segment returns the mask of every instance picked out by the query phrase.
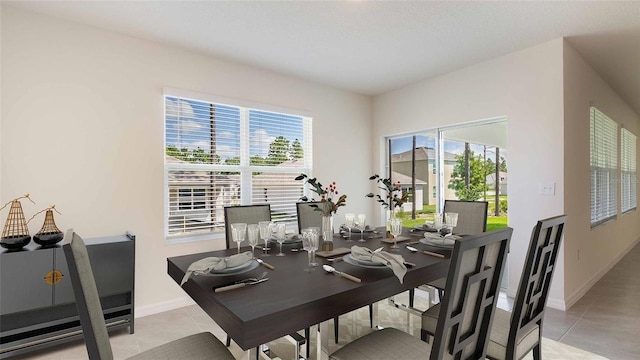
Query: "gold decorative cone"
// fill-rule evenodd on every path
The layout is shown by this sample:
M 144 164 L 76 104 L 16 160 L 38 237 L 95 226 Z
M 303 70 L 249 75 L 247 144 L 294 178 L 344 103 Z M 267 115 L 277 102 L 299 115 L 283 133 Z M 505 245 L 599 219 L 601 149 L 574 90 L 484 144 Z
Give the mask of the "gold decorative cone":
M 16 199 L 12 201 L 8 217 L 3 230 L 2 234 L 2 238 L 16 237 L 21 236 L 29 236 L 29 233 L 26 220 L 24 215 L 20 201 Z
M 48 209 L 46 212 L 45 216 L 45 220 L 42 227 L 38 232 L 36 235 L 41 235 L 55 233 L 61 233 L 61 232 L 57 227 L 54 220 L 53 213 L 52 209 Z

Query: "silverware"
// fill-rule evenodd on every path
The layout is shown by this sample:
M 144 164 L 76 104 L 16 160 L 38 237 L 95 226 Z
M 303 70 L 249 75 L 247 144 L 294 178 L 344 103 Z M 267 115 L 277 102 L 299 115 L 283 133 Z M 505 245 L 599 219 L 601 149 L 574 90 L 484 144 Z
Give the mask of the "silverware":
M 341 257 L 331 258 L 326 259 L 330 262 L 335 262 L 342 261 L 343 259 L 342 255 Z
M 407 249 L 412 252 L 420 252 L 424 254 L 440 258 L 444 258 L 446 257 L 442 254 L 428 251 L 424 250 L 419 250 L 415 248 L 410 246 L 406 246 Z
M 267 273 L 266 271 L 261 274 L 261 275 L 256 278 L 255 277 L 251 278 L 249 278 L 237 281 L 236 284 L 246 282 L 251 282 L 260 280 L 266 277 Z
M 341 272 L 337 270 L 331 266 L 327 265 L 323 265 L 323 269 L 328 272 L 330 273 L 334 273 L 350 280 L 359 283 L 361 282 L 361 279 L 343 272 Z
M 248 285 L 253 285 L 261 283 L 266 281 L 270 279 L 268 278 L 263 278 L 261 279 L 252 281 L 242 282 L 231 285 L 219 287 L 214 289 L 214 292 L 221 292 L 230 290 L 244 287 Z
M 273 270 L 275 269 L 275 267 L 263 261 L 262 259 L 256 258 L 255 260 L 261 265 L 270 269 Z

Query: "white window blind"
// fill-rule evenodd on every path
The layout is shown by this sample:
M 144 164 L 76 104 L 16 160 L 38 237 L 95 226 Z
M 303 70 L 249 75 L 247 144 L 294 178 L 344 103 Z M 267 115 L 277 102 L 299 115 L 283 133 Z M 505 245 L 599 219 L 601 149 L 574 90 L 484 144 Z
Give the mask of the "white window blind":
M 302 172 L 311 173 L 311 118 L 307 117 L 187 98 L 177 96 L 165 95 L 165 167 L 167 189 L 166 234 L 169 238 L 224 231 L 224 206 L 270 203 L 273 221 L 295 222 L 296 216 L 295 204 L 302 195 L 304 182 L 293 180 Z
M 636 161 L 636 136 L 626 129 L 622 129 L 621 132 L 621 209 L 623 213 L 637 208 L 637 184 Z
M 591 226 L 593 227 L 616 217 L 617 207 L 617 124 L 596 108 L 591 107 L 590 124 L 590 151 L 591 203 Z

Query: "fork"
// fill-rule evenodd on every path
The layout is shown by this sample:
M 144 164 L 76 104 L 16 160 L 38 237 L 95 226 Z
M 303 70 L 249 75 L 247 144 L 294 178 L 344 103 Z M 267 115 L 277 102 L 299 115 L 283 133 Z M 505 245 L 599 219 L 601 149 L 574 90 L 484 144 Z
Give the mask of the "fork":
M 244 283 L 248 283 L 261 280 L 262 279 L 267 275 L 267 272 L 265 270 L 260 276 L 256 278 L 254 277 L 236 281 L 236 284 Z

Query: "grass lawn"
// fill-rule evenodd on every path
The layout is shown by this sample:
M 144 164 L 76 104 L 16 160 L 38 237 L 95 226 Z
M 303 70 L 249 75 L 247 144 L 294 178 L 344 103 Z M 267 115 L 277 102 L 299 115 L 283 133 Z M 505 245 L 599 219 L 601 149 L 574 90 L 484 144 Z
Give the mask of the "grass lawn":
M 507 216 L 488 216 L 487 221 L 487 231 L 491 231 L 501 229 L 507 227 Z M 402 215 L 403 223 L 403 227 L 410 228 L 415 226 L 424 224 L 426 220 L 430 221 L 434 218 L 432 216 L 427 219 L 423 218 L 411 219 L 410 217 L 410 213 L 406 213 Z

